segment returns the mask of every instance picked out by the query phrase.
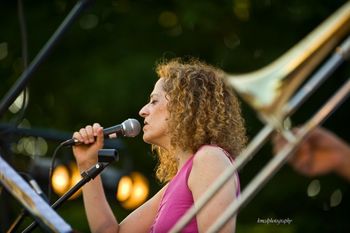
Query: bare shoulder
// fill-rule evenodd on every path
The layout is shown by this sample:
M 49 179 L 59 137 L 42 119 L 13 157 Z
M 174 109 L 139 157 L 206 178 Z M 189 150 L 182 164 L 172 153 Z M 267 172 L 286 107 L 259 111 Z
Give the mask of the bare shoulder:
M 211 146 L 203 146 L 196 154 L 194 158 L 191 172 L 189 176 L 188 184 L 190 188 L 199 183 L 207 185 L 212 182 L 227 168 L 232 165 L 230 160 L 222 149 L 215 146 Z
M 215 167 L 219 168 L 223 168 L 228 166 L 231 164 L 230 160 L 225 153 L 220 147 L 214 146 L 206 145 L 202 147 L 201 147 L 199 151 L 196 154 L 193 161 L 193 166 L 196 167 L 207 166 L 215 168 Z

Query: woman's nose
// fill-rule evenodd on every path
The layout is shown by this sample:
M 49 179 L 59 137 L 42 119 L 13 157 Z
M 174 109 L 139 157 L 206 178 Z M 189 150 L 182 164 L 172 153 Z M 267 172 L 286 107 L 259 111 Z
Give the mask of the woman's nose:
M 146 117 L 148 113 L 147 109 L 147 105 L 146 105 L 144 106 L 143 106 L 139 112 L 139 115 L 144 118 Z

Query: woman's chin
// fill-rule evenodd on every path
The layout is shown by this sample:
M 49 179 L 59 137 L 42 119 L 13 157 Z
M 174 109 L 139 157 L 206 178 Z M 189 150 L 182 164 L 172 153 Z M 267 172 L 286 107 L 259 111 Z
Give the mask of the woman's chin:
M 144 134 L 143 136 L 143 140 L 145 143 L 152 144 L 152 142 L 149 137 L 146 137 L 148 136 Z

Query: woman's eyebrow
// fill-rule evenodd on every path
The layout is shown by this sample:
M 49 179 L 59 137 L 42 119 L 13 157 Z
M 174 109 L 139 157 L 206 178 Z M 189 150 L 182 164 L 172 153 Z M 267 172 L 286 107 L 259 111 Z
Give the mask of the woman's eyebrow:
M 155 96 L 160 96 L 156 93 L 152 93 L 150 96 L 150 99 Z

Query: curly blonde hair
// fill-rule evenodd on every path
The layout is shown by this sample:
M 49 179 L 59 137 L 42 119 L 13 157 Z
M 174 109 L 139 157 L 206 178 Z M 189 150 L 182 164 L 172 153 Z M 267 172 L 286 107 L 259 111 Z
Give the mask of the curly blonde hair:
M 203 144 L 212 144 L 220 146 L 227 151 L 234 157 L 240 153 L 246 142 L 246 131 L 244 125 L 244 121 L 241 115 L 240 105 L 232 89 L 225 81 L 225 73 L 219 69 L 193 58 L 186 62 L 178 58 L 167 61 L 163 61 L 157 65 L 156 70 L 159 77 L 164 79 L 163 88 L 166 94 L 168 101 L 167 107 L 170 114 L 169 119 L 169 132 L 172 132 L 171 137 L 171 146 L 184 149 L 195 153 Z M 153 146 L 158 155 L 159 161 L 156 173 L 157 178 L 162 182 L 167 182 L 175 175 L 178 169 L 177 162 L 174 155 L 157 146 Z

